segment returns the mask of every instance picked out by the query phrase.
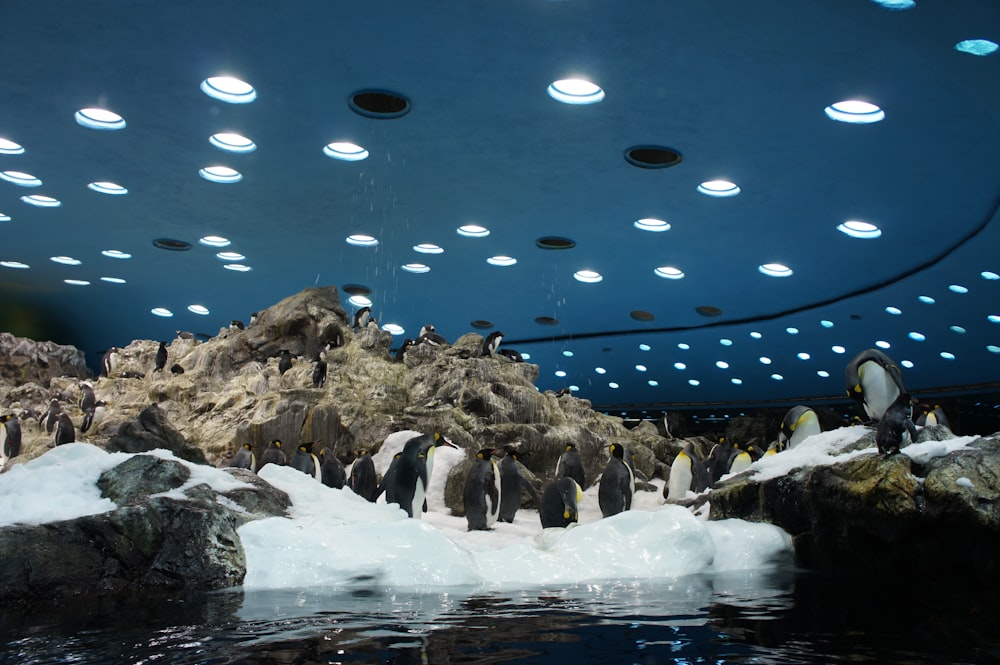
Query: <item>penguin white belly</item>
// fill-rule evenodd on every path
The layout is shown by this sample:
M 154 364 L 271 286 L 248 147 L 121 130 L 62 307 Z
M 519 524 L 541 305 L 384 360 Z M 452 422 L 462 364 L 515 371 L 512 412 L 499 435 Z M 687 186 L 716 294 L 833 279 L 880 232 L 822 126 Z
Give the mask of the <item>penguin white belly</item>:
M 668 483 L 668 499 L 682 499 L 691 486 L 692 479 L 691 460 L 687 455 L 678 455 L 671 465 Z
M 314 465 L 314 469 L 313 476 L 316 480 L 321 482 L 322 480 L 321 464 L 318 458 L 315 454 L 309 454 L 312 460 Z
M 416 481 L 411 507 L 411 511 L 413 518 L 420 519 L 422 518 L 423 506 L 426 494 L 426 489 L 422 480 L 418 477 Z
M 498 465 L 491 460 L 493 476 L 492 492 L 487 491 L 485 495 L 486 511 L 486 527 L 489 528 L 495 524 L 498 518 L 500 506 L 500 475 Z M 497 499 L 494 506 L 493 493 L 495 493 Z
M 880 365 L 873 361 L 867 361 L 859 367 L 860 382 L 864 399 L 864 407 L 869 417 L 875 420 L 880 420 L 885 411 L 899 395 L 899 390 L 889 373 Z
M 752 464 L 753 460 L 749 453 L 743 452 L 736 456 L 731 465 L 729 472 L 731 474 L 736 474 L 746 470 Z
M 796 423 L 794 431 L 788 441 L 787 447 L 790 449 L 795 447 L 805 439 L 810 436 L 821 433 L 822 430 L 815 412 L 810 410 L 803 414 Z

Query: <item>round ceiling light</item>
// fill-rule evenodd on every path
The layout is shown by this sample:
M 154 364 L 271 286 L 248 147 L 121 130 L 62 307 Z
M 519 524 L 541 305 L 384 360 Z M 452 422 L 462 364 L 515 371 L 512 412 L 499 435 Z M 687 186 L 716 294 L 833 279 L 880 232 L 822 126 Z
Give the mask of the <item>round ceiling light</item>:
M 640 145 L 628 148 L 624 153 L 625 160 L 630 164 L 637 167 L 647 169 L 661 169 L 674 166 L 682 162 L 682 155 L 677 151 L 669 147 L 656 145 Z
M 132 255 L 126 252 L 120 250 L 114 249 L 107 249 L 109 250 L 104 250 L 100 253 L 107 257 L 117 259 L 130 259 Z
M 0 266 L 12 269 L 27 269 L 31 266 L 25 263 L 17 261 L 3 260 L 5 261 L 0 261 Z
M 407 272 L 417 274 L 422 274 L 430 272 L 431 268 L 425 264 L 417 263 L 408 263 L 401 266 L 401 269 Z
M 376 246 L 380 243 L 375 237 L 364 234 L 353 234 L 345 239 L 347 243 L 353 246 L 364 247 L 372 247 Z
M 225 237 L 213 235 L 208 235 L 199 239 L 199 243 L 203 245 L 215 248 L 222 248 L 230 245 L 231 241 Z
M 126 122 L 123 117 L 107 109 L 95 108 L 85 108 L 77 111 L 74 116 L 77 123 L 84 127 L 99 130 L 119 130 L 126 127 Z
M 329 157 L 343 161 L 360 161 L 366 159 L 369 155 L 369 151 L 362 147 L 356 144 L 348 142 L 332 142 L 323 147 L 323 153 Z
M 539 316 L 534 319 L 535 322 L 540 325 L 558 325 L 559 321 L 555 317 L 547 316 Z M 568 353 L 572 357 L 572 352 L 563 352 L 565 356 Z
M 60 264 L 74 266 L 81 265 L 82 261 L 68 256 L 62 255 L 60 256 L 56 256 L 50 257 L 50 260 Z
M 468 224 L 462 226 L 457 229 L 458 234 L 466 237 L 481 238 L 488 236 L 491 232 L 485 227 L 474 224 Z
M 765 275 L 775 277 L 787 277 L 793 274 L 793 270 L 783 264 L 775 263 L 769 263 L 758 266 L 758 271 Z
M 198 173 L 204 179 L 213 182 L 227 184 L 240 182 L 243 177 L 241 173 L 229 167 L 218 165 L 201 168 Z
M 477 320 L 479 319 L 471 321 L 470 326 L 477 329 L 486 329 L 493 328 L 494 324 L 487 320 Z
M 677 268 L 672 266 L 661 266 L 654 269 L 654 274 L 662 278 L 675 280 L 683 278 L 685 276 L 684 272 Z
M 370 307 L 372 304 L 372 300 L 362 295 L 353 295 L 348 298 L 348 302 L 352 305 L 359 308 L 366 307 Z
M 719 316 L 723 313 L 721 309 L 717 307 L 711 306 L 697 306 L 695 309 L 696 312 L 701 315 L 707 317 L 715 317 Z
M 343 292 L 353 295 L 358 295 L 369 296 L 372 292 L 370 288 L 359 284 L 345 284 L 342 288 Z
M 230 262 L 237 261 L 241 261 L 245 259 L 245 256 L 237 252 L 227 251 L 229 252 L 220 252 L 216 254 L 216 258 L 221 259 L 219 260 Z
M 75 286 L 87 286 L 91 284 L 88 280 L 72 279 L 63 279 L 64 283 Z
M 536 246 L 541 249 L 550 250 L 562 250 L 575 248 L 576 242 L 568 238 L 555 236 L 548 236 L 536 239 Z
M 495 266 L 506 267 L 514 265 L 518 262 L 516 259 L 512 257 L 504 255 L 498 255 L 487 258 L 487 263 Z
M 42 181 L 33 175 L 24 172 L 16 171 L 4 171 L 0 173 L 0 179 L 24 187 L 36 187 L 42 185 Z
M 253 269 L 249 266 L 238 263 L 228 263 L 223 266 L 226 269 L 237 272 L 248 272 Z
M 151 309 L 151 313 L 157 316 L 166 318 L 171 316 L 172 318 L 173 314 L 169 309 L 161 307 L 156 307 Z
M 633 224 L 635 228 L 646 231 L 655 232 L 662 232 L 670 229 L 671 225 L 666 221 L 654 218 L 644 218 L 635 221 Z
M 984 271 L 980 273 L 981 278 L 989 281 L 993 281 L 1000 280 L 1000 275 L 995 272 L 989 271 Z
M 429 243 L 421 243 L 413 247 L 413 250 L 419 253 L 436 255 L 444 252 L 443 248 L 435 244 Z
M 256 91 L 252 85 L 240 79 L 229 76 L 217 76 L 204 79 L 200 85 L 200 89 L 207 95 L 215 99 L 232 104 L 243 104 L 253 102 L 257 97 Z
M 128 190 L 124 187 L 115 183 L 107 181 L 96 181 L 88 184 L 87 187 L 93 191 L 111 195 L 122 195 L 127 194 Z
M 125 284 L 126 280 L 122 278 L 114 277 L 102 276 L 100 279 L 105 282 L 115 284 Z
M 209 140 L 212 145 L 226 152 L 237 153 L 249 153 L 255 151 L 257 148 L 256 144 L 250 139 L 237 133 L 229 132 L 221 132 L 211 135 Z
M 395 336 L 401 335 L 405 333 L 405 329 L 399 325 L 391 323 L 387 323 L 380 328 L 385 331 Z
M 857 220 L 849 220 L 837 226 L 837 230 L 851 237 L 862 239 L 872 239 L 880 237 L 882 232 L 877 226 L 869 223 Z
M 20 144 L 5 138 L 0 137 L 0 154 L 15 155 L 22 154 L 26 151 Z
M 210 313 L 208 308 L 198 304 L 192 304 L 187 307 L 188 310 L 193 313 L 199 315 L 207 315 Z
M 3 213 L 0 213 L 0 222 L 7 222 L 11 221 L 11 217 L 10 216 Z
M 954 48 L 958 51 L 977 56 L 986 56 L 998 51 L 998 43 L 985 39 L 972 39 L 961 41 L 956 44 Z
M 59 207 L 62 202 L 52 197 L 41 195 L 29 195 L 20 197 L 20 200 L 25 203 L 37 207 Z
M 824 111 L 828 117 L 836 121 L 854 124 L 868 124 L 878 122 L 885 118 L 885 112 L 876 105 L 860 100 L 844 100 L 827 106 Z
M 409 100 L 400 94 L 385 90 L 363 90 L 351 95 L 348 104 L 352 111 L 365 117 L 376 119 L 394 119 L 399 118 L 407 114 L 411 108 Z
M 650 312 L 642 310 L 634 310 L 630 312 L 630 318 L 639 321 L 646 322 L 650 322 L 655 320 L 655 315 Z
M 574 278 L 583 283 L 597 283 L 602 281 L 603 277 L 600 273 L 590 270 L 581 270 L 574 273 Z
M 696 187 L 698 192 L 708 196 L 719 198 L 732 197 L 738 195 L 741 191 L 740 187 L 730 181 L 722 180 L 712 180 L 703 182 Z
M 605 93 L 601 87 L 589 81 L 582 79 L 572 78 L 553 81 L 547 88 L 547 93 L 555 100 L 563 103 L 575 105 L 585 105 L 597 103 L 604 99 Z
M 917 300 L 925 304 L 933 304 L 937 301 L 933 297 L 925 295 L 920 295 Z

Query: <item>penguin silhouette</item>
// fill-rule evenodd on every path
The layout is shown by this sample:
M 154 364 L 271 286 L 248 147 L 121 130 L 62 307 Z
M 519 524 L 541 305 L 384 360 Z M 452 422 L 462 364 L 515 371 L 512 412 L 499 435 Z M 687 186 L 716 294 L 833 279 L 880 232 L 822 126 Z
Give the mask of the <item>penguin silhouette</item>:
M 22 441 L 22 434 L 19 420 L 15 414 L 6 414 L 0 417 L 0 447 L 5 461 L 19 455 Z
M 75 441 L 75 426 L 67 413 L 63 412 L 59 414 L 55 429 L 54 438 L 55 445 L 58 446 Z
M 357 450 L 357 456 L 352 466 L 347 485 L 357 494 L 370 502 L 375 501 L 378 484 L 373 460 L 366 449 Z
M 879 452 L 885 457 L 899 452 L 906 441 L 907 433 L 911 442 L 916 441 L 917 433 L 912 418 L 912 402 L 910 396 L 902 391 L 883 413 L 876 431 L 876 442 Z
M 167 343 L 164 341 L 160 341 L 155 358 L 154 372 L 159 372 L 163 370 L 167 363 L 168 357 Z
M 255 456 L 250 443 L 244 443 L 241 447 L 229 462 L 227 467 L 234 468 L 243 468 L 255 471 Z
M 526 482 L 520 472 L 520 456 L 517 450 L 512 446 L 504 446 L 505 455 L 498 465 L 500 473 L 500 508 L 498 521 L 512 523 L 517 512 L 521 505 L 523 489 L 527 489 L 534 504 L 538 505 L 538 498 L 534 488 Z
M 569 477 L 574 479 L 580 487 L 586 487 L 585 472 L 580 454 L 575 443 L 568 443 L 558 460 L 555 474 L 555 478 Z
M 264 451 L 261 457 L 258 472 L 268 464 L 275 464 L 280 466 L 285 465 L 287 461 L 282 442 L 278 439 L 273 439 Z
M 319 468 L 318 459 L 312 452 L 316 442 L 304 442 L 298 446 L 288 465 L 302 472 L 309 476 L 319 479 L 318 474 Z
M 469 531 L 491 529 L 497 520 L 501 506 L 500 483 L 500 472 L 493 456 L 497 450 L 493 448 L 485 448 L 478 451 L 466 478 L 463 494 L 464 507 Z
M 598 493 L 599 505 L 603 517 L 608 517 L 630 509 L 634 492 L 635 483 L 633 470 L 625 461 L 627 454 L 626 448 L 618 443 L 613 443 L 609 446 L 610 458 L 601 477 Z
M 344 466 L 329 447 L 322 447 L 319 453 L 321 476 L 321 483 L 327 486 L 338 489 L 342 489 L 346 483 L 346 471 Z
M 481 349 L 480 355 L 483 357 L 495 357 L 505 333 L 498 331 L 493 331 L 484 340 Z
M 282 350 L 279 360 L 278 365 L 279 374 L 283 376 L 292 366 L 292 355 L 290 351 L 286 350 Z

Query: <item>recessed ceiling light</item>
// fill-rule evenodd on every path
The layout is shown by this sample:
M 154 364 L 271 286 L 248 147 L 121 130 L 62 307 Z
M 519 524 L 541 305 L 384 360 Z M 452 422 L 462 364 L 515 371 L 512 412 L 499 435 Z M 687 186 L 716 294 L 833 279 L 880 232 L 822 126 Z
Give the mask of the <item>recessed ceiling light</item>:
M 600 273 L 590 270 L 581 270 L 574 273 L 574 278 L 581 282 L 588 283 L 597 283 L 602 281 L 603 277 Z
M 910 9 L 916 6 L 915 0 L 871 0 L 875 3 L 887 9 L 896 10 L 905 10 Z
M 950 330 L 958 334 L 964 334 L 966 333 L 966 329 L 964 327 L 956 325 L 952 325 L 951 327 L 950 325 Z
M 115 249 L 107 249 L 109 250 L 104 250 L 100 253 L 107 257 L 117 259 L 130 259 L 132 255 L 123 251 Z
M 651 379 L 647 381 L 647 384 L 652 387 L 656 387 L 659 386 L 659 382 L 656 380 Z
M 682 342 L 677 344 L 677 348 L 681 350 L 689 350 L 691 346 L 687 343 Z
M 4 180 L 23 187 L 36 187 L 42 185 L 42 181 L 33 175 L 19 171 L 8 170 L 0 172 L 0 179 Z
M 763 336 L 762 333 L 755 331 L 751 331 L 749 334 L 750 337 L 757 340 L 762 339 Z
M 397 119 L 407 114 L 411 107 L 409 100 L 400 94 L 386 90 L 376 90 L 364 90 L 354 93 L 349 99 L 349 108 L 357 114 L 374 119 Z
M 572 357 L 574 356 L 574 352 L 569 350 L 564 350 L 563 352 L 562 350 L 562 355 L 566 357 Z
M 653 232 L 661 232 L 669 230 L 671 226 L 669 223 L 663 220 L 652 218 L 645 218 L 637 220 L 633 223 L 634 227 L 641 230 Z
M 531 357 L 529 353 L 525 352 L 521 352 L 521 358 L 525 360 L 529 360 Z M 571 386 L 570 387 L 571 390 L 579 390 L 577 387 Z
M 728 369 L 729 367 L 729 363 L 725 361 L 720 360 L 715 363 L 718 368 L 721 369 Z
M 193 304 L 186 307 L 189 311 L 195 314 L 202 315 L 209 315 L 209 310 L 205 307 L 197 304 Z
M 225 102 L 235 104 L 243 104 L 253 102 L 257 96 L 256 91 L 252 85 L 235 77 L 227 76 L 208 77 L 201 83 L 200 88 L 204 93 L 213 98 Z
M 458 234 L 466 237 L 481 238 L 488 236 L 491 232 L 487 228 L 479 225 L 471 224 L 461 226 L 457 230 Z
M 559 321 L 555 317 L 547 316 L 539 316 L 534 319 L 535 322 L 540 325 L 558 325 Z
M 779 381 L 783 380 L 784 377 L 781 374 L 775 373 L 770 376 L 770 378 L 774 380 Z
M 831 347 L 831 349 L 834 353 L 841 354 L 847 353 L 846 352 L 846 348 L 842 346 L 838 345 L 835 345 Z
M 993 281 L 1000 280 L 1000 274 L 990 271 L 984 271 L 980 273 L 981 277 L 986 280 Z
M 63 255 L 50 257 L 50 260 L 60 264 L 74 266 L 79 265 L 83 262 L 75 258 Z
M 252 270 L 251 267 L 243 264 L 235 263 L 228 263 L 223 266 L 226 269 L 238 272 L 248 272 Z
M 401 335 L 405 333 L 405 329 L 397 324 L 389 323 L 382 326 L 382 330 L 390 333 L 395 336 Z
M 817 375 L 822 378 L 828 378 L 830 377 L 830 373 L 828 371 L 824 370 L 817 370 Z
M 900 363 L 900 365 L 908 369 L 912 368 L 914 367 L 914 363 L 912 361 L 904 359 Z
M 721 338 L 719 341 L 722 346 L 724 346 L 728 347 L 733 345 L 733 341 L 731 339 L 725 338 Z
M 743 381 L 741 378 L 733 377 L 730 380 L 732 384 L 737 385 L 742 385 Z
M 11 217 L 10 216 L 3 213 L 0 213 L 0 222 L 6 222 L 11 221 Z
M 169 309 L 161 307 L 156 307 L 151 309 L 151 313 L 156 316 L 163 317 L 172 317 L 173 313 Z
M 107 109 L 95 108 L 85 108 L 75 112 L 75 118 L 78 124 L 87 128 L 102 130 L 119 130 L 126 127 L 126 123 L 123 117 Z
M 230 251 L 228 252 L 220 252 L 216 254 L 216 258 L 227 262 L 240 261 L 244 260 L 246 257 L 239 253 Z
M 635 364 L 635 370 L 639 372 L 644 372 L 648 371 L 646 366 L 641 364 L 637 364 L 636 366 Z
M 697 191 L 705 195 L 718 198 L 731 197 L 738 195 L 741 191 L 740 187 L 730 181 L 722 180 L 712 180 L 703 182 L 697 186 Z
M 199 174 L 202 178 L 212 182 L 227 184 L 236 183 L 242 180 L 243 177 L 241 173 L 229 167 L 218 165 L 203 168 L 199 170 Z
M 232 242 L 228 239 L 221 236 L 209 235 L 199 239 L 199 243 L 203 245 L 215 248 L 219 248 L 229 246 Z
M 759 362 L 765 365 L 769 365 L 773 362 L 772 361 L 769 357 L 763 356 L 759 358 Z
M 971 39 L 958 42 L 955 46 L 955 50 L 977 56 L 985 56 L 994 53 L 998 48 L 998 44 L 990 40 L 984 39 Z
M 943 351 L 939 354 L 941 358 L 948 360 L 953 360 L 957 357 L 954 354 L 946 351 Z
M 609 387 L 613 389 L 616 389 L 620 387 L 618 383 L 616 382 L 609 382 Z
M 19 199 L 24 203 L 38 207 L 58 207 L 62 204 L 60 201 L 52 197 L 41 195 L 29 195 L 27 196 L 23 196 Z
M 93 191 L 106 194 L 115 195 L 122 195 L 127 194 L 127 188 L 112 182 L 106 181 L 96 181 L 88 184 L 87 187 Z
M 370 307 L 372 304 L 372 300 L 362 295 L 353 295 L 348 298 L 348 302 L 352 305 L 359 308 L 364 307 Z
M 470 325 L 474 328 L 479 329 L 488 329 L 494 327 L 494 325 L 491 321 L 479 319 L 471 321 Z
M 152 244 L 156 247 L 168 251 L 173 251 L 177 252 L 188 251 L 191 249 L 191 244 L 186 241 L 168 238 L 157 238 L 152 241 Z
M 1000 323 L 1000 315 L 992 314 L 987 316 L 987 320 L 992 323 Z
M 257 150 L 257 145 L 249 138 L 237 133 L 227 132 L 221 132 L 211 135 L 209 140 L 212 145 L 224 151 L 234 153 L 249 153 Z
M 555 376 L 561 378 L 565 377 L 568 374 L 563 370 L 556 370 L 554 373 Z
M 378 245 L 379 241 L 373 236 L 362 234 L 354 234 L 346 237 L 346 242 L 351 245 L 361 247 L 373 247 Z
M 828 117 L 836 121 L 855 124 L 866 124 L 878 122 L 884 119 L 885 115 L 881 108 L 871 103 L 859 100 L 845 100 L 831 105 L 825 108 L 825 112 Z
M 786 277 L 792 275 L 793 273 L 792 269 L 782 264 L 776 263 L 769 263 L 758 266 L 758 271 L 765 275 L 775 277 Z
M 675 280 L 683 278 L 685 276 L 684 272 L 677 268 L 672 266 L 661 266 L 654 269 L 654 274 L 662 278 Z
M 897 316 L 902 314 L 902 310 L 896 307 L 892 306 L 887 306 L 885 309 L 886 312 L 892 315 L 896 315 Z
M 584 105 L 598 103 L 604 99 L 605 93 L 602 88 L 587 80 L 574 78 L 557 80 L 549 85 L 547 91 L 550 97 L 562 103 L 577 105 Z
M 430 267 L 424 264 L 416 263 L 408 263 L 401 266 L 401 269 L 407 272 L 417 274 L 421 274 L 429 272 L 431 270 Z
M 876 225 L 857 220 L 849 220 L 837 226 L 836 229 L 851 237 L 862 239 L 872 239 L 880 237 L 882 232 Z
M 969 289 L 961 285 L 956 284 L 952 284 L 948 287 L 950 291 L 959 294 L 964 294 L 968 293 Z
M 649 351 L 651 350 L 651 346 L 647 344 L 643 343 L 642 343 L 638 345 L 639 350 L 644 351 Z
M 832 321 L 828 320 L 821 320 L 820 323 L 821 327 L 829 329 L 834 327 L 834 323 Z
M 595 367 L 595 372 L 602 375 L 606 373 L 606 369 L 605 369 L 601 367 Z
M 100 280 L 109 283 L 118 284 L 122 284 L 126 283 L 126 279 L 115 277 L 101 277 Z
M 799 333 L 799 329 L 795 327 L 786 327 L 786 333 L 792 335 L 794 335 Z
M 0 262 L 0 266 L 13 269 L 27 269 L 31 266 L 22 262 L 5 260 Z
M 413 250 L 419 253 L 430 254 L 440 254 L 444 252 L 444 249 L 439 246 L 435 244 L 429 243 L 421 243 L 413 247 Z
M 20 144 L 5 138 L 0 138 L 0 154 L 15 155 L 22 154 L 26 151 Z
M 63 279 L 64 283 L 75 286 L 85 286 L 90 285 L 90 282 L 86 280 L 72 279 Z
M 883 340 L 879 340 L 875 342 L 875 346 L 876 346 L 883 349 L 887 349 L 891 348 L 891 344 L 887 341 Z
M 515 265 L 518 261 L 514 258 L 509 256 L 501 255 L 490 257 L 487 260 L 488 263 L 495 266 L 501 266 L 503 267 Z
M 643 310 L 634 310 L 629 313 L 630 318 L 638 321 L 649 322 L 655 320 L 655 316 L 653 313 Z
M 674 368 L 680 371 L 686 370 L 687 366 L 685 363 L 681 362 L 675 362 L 673 365 Z
M 996 354 L 1000 354 L 1000 346 L 992 345 L 987 345 L 986 347 L 989 352 Z
M 920 332 L 910 331 L 907 336 L 911 339 L 915 341 L 921 342 L 926 340 L 926 336 Z
M 655 145 L 641 145 L 628 148 L 624 153 L 625 160 L 631 165 L 645 169 L 661 169 L 674 166 L 682 162 L 682 155 L 674 149 L 665 146 Z
M 366 159 L 369 155 L 369 151 L 362 147 L 356 144 L 348 142 L 332 142 L 323 147 L 323 152 L 329 157 L 344 161 L 360 161 Z
M 804 361 L 809 360 L 811 357 L 809 353 L 803 352 L 801 352 L 797 354 L 797 358 Z
M 689 385 L 696 387 L 696 386 L 700 385 L 700 381 L 696 379 L 689 379 L 688 381 Z
M 936 302 L 934 298 L 926 295 L 918 296 L 918 300 L 923 303 L 928 304 L 933 304 Z

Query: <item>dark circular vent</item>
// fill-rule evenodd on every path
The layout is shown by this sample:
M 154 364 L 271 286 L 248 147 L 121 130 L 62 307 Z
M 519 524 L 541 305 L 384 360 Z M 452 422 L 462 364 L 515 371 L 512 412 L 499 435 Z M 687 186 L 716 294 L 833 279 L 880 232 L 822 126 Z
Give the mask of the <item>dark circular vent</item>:
M 347 284 L 342 286 L 342 290 L 346 293 L 353 295 L 369 296 L 371 293 L 371 289 L 365 286 L 357 284 Z
M 548 236 L 536 239 L 536 244 L 539 248 L 547 250 L 556 250 L 571 249 L 575 247 L 576 243 L 572 240 L 564 237 L 552 236 Z
M 707 317 L 716 317 L 722 315 L 722 310 L 716 307 L 712 306 L 699 306 L 695 308 L 696 312 L 701 315 Z
M 410 111 L 411 105 L 408 99 L 396 93 L 385 90 L 363 90 L 352 95 L 349 101 L 349 105 L 352 110 L 360 115 L 370 118 L 379 119 L 395 119 L 403 116 Z
M 862 320 L 862 316 L 858 314 L 852 314 L 848 317 L 852 320 Z
M 488 329 L 494 327 L 494 325 L 492 322 L 485 320 L 474 320 L 470 323 L 472 327 L 478 329 Z
M 635 310 L 629 313 L 634 320 L 646 322 L 653 321 L 656 317 L 651 313 L 646 311 L 640 310 Z
M 664 146 L 650 145 L 641 145 L 628 148 L 624 154 L 626 161 L 636 167 L 647 169 L 659 169 L 671 167 L 679 164 L 682 160 L 681 154 L 675 150 Z
M 559 320 L 553 317 L 545 316 L 535 317 L 535 322 L 541 325 L 557 325 Z
M 152 241 L 154 246 L 158 248 L 170 251 L 187 251 L 191 249 L 192 245 L 185 241 L 167 238 L 157 238 Z

